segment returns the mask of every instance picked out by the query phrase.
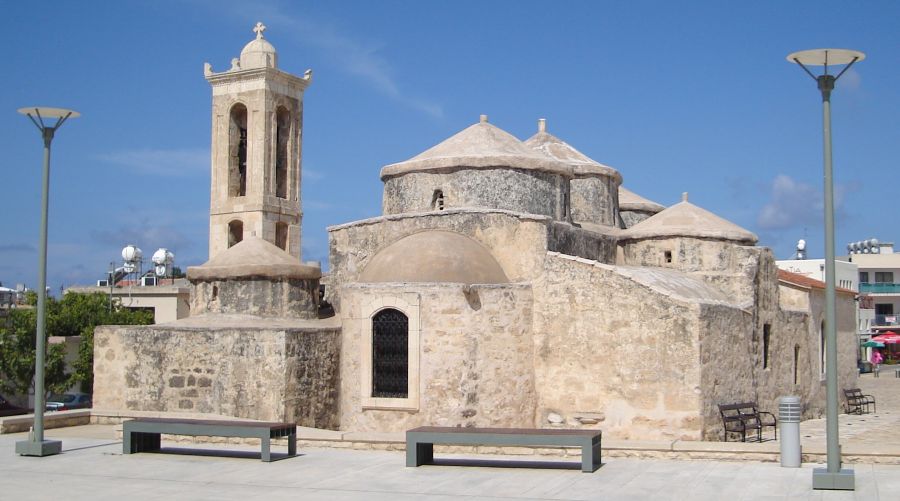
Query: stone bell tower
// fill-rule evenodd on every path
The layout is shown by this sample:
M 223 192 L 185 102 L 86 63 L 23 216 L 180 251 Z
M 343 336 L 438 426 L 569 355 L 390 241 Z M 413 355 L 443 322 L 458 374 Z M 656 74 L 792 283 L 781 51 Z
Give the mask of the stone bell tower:
M 212 85 L 212 127 L 209 259 L 249 236 L 256 236 L 273 243 L 299 260 L 301 245 L 301 156 L 303 93 L 311 81 L 311 70 L 307 70 L 302 78 L 278 70 L 276 49 L 262 36 L 266 27 L 258 22 L 253 30 L 257 37 L 246 45 L 227 71 L 215 73 L 208 62 L 204 66 L 205 79 Z

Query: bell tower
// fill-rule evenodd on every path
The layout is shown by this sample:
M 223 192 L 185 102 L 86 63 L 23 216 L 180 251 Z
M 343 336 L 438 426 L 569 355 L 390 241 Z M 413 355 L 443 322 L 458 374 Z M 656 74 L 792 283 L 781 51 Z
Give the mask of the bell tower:
M 301 78 L 278 69 L 276 49 L 264 38 L 265 25 L 257 23 L 253 30 L 257 36 L 243 48 L 239 58 L 233 58 L 230 70 L 216 73 L 208 62 L 204 66 L 205 79 L 212 85 L 212 132 L 209 255 L 210 259 L 249 236 L 257 236 L 281 248 L 299 260 L 301 245 L 301 177 L 303 92 L 311 83 L 311 70 L 307 70 Z

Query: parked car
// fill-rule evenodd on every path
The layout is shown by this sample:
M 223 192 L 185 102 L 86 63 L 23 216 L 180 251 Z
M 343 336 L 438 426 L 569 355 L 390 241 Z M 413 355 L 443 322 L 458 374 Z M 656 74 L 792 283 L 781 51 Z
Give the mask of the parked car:
M 31 411 L 27 409 L 13 405 L 8 401 L 0 394 L 0 417 L 17 415 L 26 414 L 30 413 Z
M 90 394 L 70 392 L 59 394 L 51 394 L 46 403 L 46 410 L 51 411 L 59 411 L 86 408 L 92 407 L 92 398 Z

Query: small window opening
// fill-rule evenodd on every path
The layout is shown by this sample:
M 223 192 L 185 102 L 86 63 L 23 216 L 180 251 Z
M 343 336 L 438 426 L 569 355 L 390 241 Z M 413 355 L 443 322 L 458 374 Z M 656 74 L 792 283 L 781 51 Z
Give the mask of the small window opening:
M 243 225 L 242 221 L 238 220 L 233 220 L 228 225 L 228 248 L 242 241 L 243 237 Z
M 288 145 L 290 137 L 290 129 L 291 127 L 289 111 L 283 107 L 279 107 L 276 114 L 276 138 L 275 173 L 276 197 L 286 199 L 288 195 L 287 191 L 288 165 Z
M 275 226 L 276 233 L 275 238 L 275 245 L 283 250 L 287 250 L 288 232 L 288 224 L 283 222 L 278 222 Z
M 214 285 L 212 288 L 212 300 L 216 300 L 218 295 L 218 286 Z
M 768 370 L 769 366 L 769 356 L 770 340 L 771 328 L 770 324 L 764 324 L 763 341 L 763 368 Z
M 665 263 L 672 263 L 672 252 L 670 251 L 665 251 L 664 254 Z
M 793 366 L 793 381 L 795 385 L 798 384 L 798 366 L 800 347 L 799 345 L 795 345 L 794 349 Z
M 229 197 L 246 196 L 247 168 L 247 108 L 241 104 L 236 104 L 232 109 L 230 114 L 228 187 Z
M 444 196 L 442 190 L 438 189 L 434 191 L 432 201 L 432 210 L 444 210 Z

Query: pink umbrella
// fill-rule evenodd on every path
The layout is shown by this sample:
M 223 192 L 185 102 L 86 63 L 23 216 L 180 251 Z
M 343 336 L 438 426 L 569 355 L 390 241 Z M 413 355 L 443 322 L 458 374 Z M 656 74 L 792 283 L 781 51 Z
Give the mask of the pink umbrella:
M 885 333 L 874 337 L 871 340 L 885 344 L 896 344 L 900 343 L 900 335 L 897 334 L 891 331 Z

